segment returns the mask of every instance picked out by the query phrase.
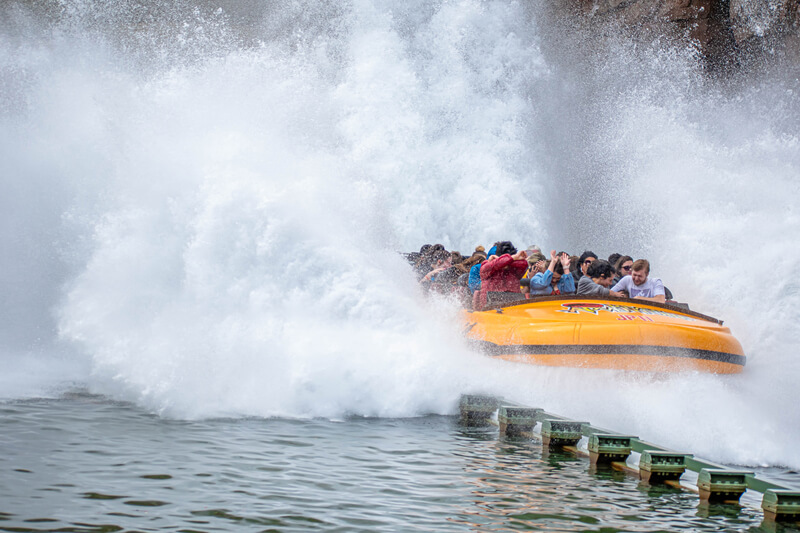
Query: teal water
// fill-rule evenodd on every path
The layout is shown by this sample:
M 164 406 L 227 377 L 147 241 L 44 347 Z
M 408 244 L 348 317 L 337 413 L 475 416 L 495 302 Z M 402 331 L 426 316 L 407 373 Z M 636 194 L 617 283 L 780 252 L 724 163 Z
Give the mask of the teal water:
M 235 419 L 180 421 L 161 418 L 130 404 L 80 394 L 52 400 L 13 401 L 0 405 L 0 531 L 108 532 L 113 531 L 457 531 L 517 530 L 550 531 L 794 531 L 790 527 L 762 522 L 761 511 L 750 505 L 703 506 L 692 491 L 647 487 L 631 475 L 612 470 L 593 470 L 585 458 L 543 451 L 538 441 L 498 439 L 496 429 L 463 428 L 456 417 L 438 416 L 398 419 L 355 418 L 343 420 Z

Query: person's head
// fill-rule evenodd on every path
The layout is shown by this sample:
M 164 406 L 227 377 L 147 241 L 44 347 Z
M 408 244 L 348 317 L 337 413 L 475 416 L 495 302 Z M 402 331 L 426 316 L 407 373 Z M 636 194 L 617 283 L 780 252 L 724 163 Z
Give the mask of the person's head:
M 625 255 L 627 256 L 620 256 L 615 264 L 615 269 L 618 275 L 623 277 L 631 274 L 632 267 L 633 261 L 632 257 Z
M 587 270 L 586 275 L 592 279 L 596 283 L 607 288 L 613 284 L 614 274 L 614 269 L 611 264 L 604 260 L 594 260 L 589 266 Z
M 555 265 L 553 274 L 555 275 L 558 274 L 560 279 L 560 276 L 564 274 L 563 267 L 562 263 L 559 260 Z
M 506 254 L 513 255 L 517 253 L 517 250 L 510 241 L 501 241 L 496 244 L 496 248 L 495 255 L 500 256 Z
M 631 276 L 633 281 L 635 285 L 641 285 L 646 281 L 650 271 L 650 267 L 649 262 L 645 259 L 640 259 L 633 262 L 632 267 Z
M 450 254 L 452 264 L 456 265 L 462 263 L 464 260 L 464 258 L 460 252 L 456 251 L 452 251 Z
M 619 259 L 622 255 L 618 253 L 613 253 L 608 257 L 608 261 L 612 266 L 616 266 L 616 264 Z
M 485 255 L 475 253 L 470 257 L 464 260 L 461 265 L 467 272 L 473 266 L 481 263 L 486 260 Z
M 432 268 L 439 268 L 448 267 L 452 265 L 451 258 L 451 254 L 445 250 L 435 250 L 432 255 Z
M 421 246 L 419 253 L 421 255 L 425 255 L 430 253 L 433 246 L 432 244 L 425 244 Z
M 527 256 L 527 260 L 529 265 L 533 273 L 542 272 L 546 269 L 546 259 L 544 255 L 540 252 Z
M 566 256 L 569 257 L 567 253 L 562 251 L 557 254 L 557 260 L 555 264 L 554 273 L 554 279 L 556 274 L 558 274 L 558 280 L 564 275 L 564 267 L 561 261 L 562 257 Z
M 581 270 L 582 274 L 587 275 L 587 270 L 591 264 L 597 260 L 597 255 L 590 251 L 586 251 L 579 257 L 579 266 Z

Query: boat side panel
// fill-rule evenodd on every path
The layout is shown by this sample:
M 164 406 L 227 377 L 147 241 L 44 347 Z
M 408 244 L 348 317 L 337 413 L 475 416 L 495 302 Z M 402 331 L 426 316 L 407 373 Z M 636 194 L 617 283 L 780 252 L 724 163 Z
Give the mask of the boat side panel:
M 718 374 L 730 374 L 742 372 L 743 365 L 729 362 L 670 356 L 655 356 L 635 354 L 565 354 L 502 354 L 495 357 L 509 361 L 544 366 L 550 366 L 597 369 L 597 368 L 665 373 L 666 372 L 688 372 L 697 371 Z
M 683 316 L 669 309 L 647 309 L 647 304 L 621 304 L 602 300 L 588 301 L 574 300 L 544 301 L 481 312 L 465 313 L 466 327 L 465 334 L 484 352 L 495 357 L 540 365 L 651 371 L 655 372 L 698 371 L 717 373 L 740 373 L 746 361 L 742 347 L 729 330 L 717 321 L 712 322 L 693 316 Z

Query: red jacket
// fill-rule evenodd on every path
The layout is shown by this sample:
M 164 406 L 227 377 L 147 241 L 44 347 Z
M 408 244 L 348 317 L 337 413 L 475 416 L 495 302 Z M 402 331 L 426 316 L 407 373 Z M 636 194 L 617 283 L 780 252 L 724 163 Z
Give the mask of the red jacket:
M 486 305 L 487 297 L 487 292 L 497 291 L 500 292 L 513 292 L 520 293 L 520 285 L 519 281 L 524 275 L 528 267 L 527 260 L 514 260 L 511 255 L 505 254 L 497 258 L 487 261 L 482 264 L 480 269 L 481 285 L 480 291 L 476 291 L 476 298 L 473 305 L 476 310 L 480 310 Z

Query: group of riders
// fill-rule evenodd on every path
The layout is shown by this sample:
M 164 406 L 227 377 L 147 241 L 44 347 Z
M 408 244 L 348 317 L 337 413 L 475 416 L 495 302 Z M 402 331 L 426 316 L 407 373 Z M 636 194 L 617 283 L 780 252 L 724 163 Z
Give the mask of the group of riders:
M 456 251 L 448 252 L 442 244 L 426 244 L 417 252 L 405 254 L 420 283 L 427 291 L 457 295 L 468 309 L 480 310 L 499 304 L 531 297 L 570 294 L 633 298 L 663 303 L 673 298 L 659 278 L 649 277 L 650 265 L 646 259 L 633 260 L 631 256 L 614 253 L 607 260 L 599 259 L 595 253 L 587 251 L 578 256 L 552 250 L 548 257 L 535 245 L 523 250 L 518 250 L 509 240 L 495 243 L 487 252 L 483 246 L 478 246 L 469 258 Z

